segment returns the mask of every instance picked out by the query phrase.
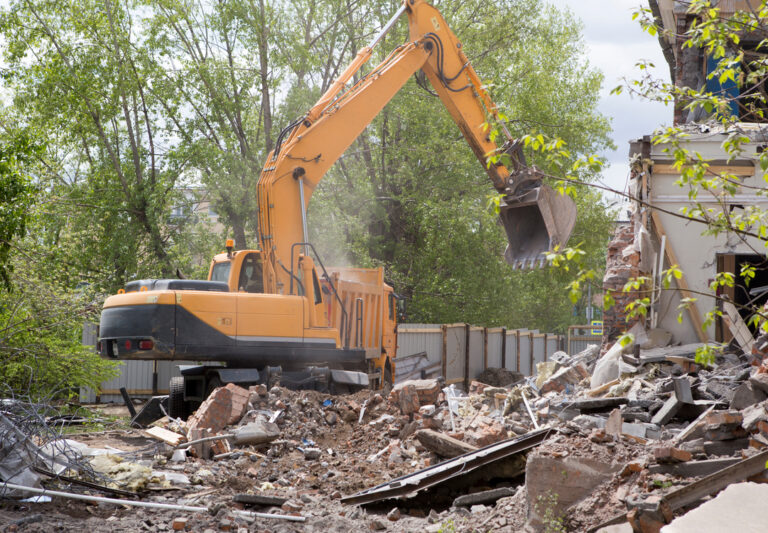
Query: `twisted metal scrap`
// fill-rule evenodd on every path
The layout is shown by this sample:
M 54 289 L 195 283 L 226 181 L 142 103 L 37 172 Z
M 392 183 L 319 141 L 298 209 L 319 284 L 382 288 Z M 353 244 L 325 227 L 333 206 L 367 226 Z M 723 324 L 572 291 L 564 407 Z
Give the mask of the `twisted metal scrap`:
M 5 482 L 19 483 L 19 478 L 38 486 L 39 480 L 32 470 L 39 469 L 56 475 L 74 472 L 83 479 L 102 483 L 106 478 L 94 471 L 87 459 L 61 436 L 62 426 L 51 425 L 47 421 L 49 417 L 59 413 L 47 400 L 32 401 L 30 397 L 13 397 L 0 399 L 0 495 L 8 494 Z

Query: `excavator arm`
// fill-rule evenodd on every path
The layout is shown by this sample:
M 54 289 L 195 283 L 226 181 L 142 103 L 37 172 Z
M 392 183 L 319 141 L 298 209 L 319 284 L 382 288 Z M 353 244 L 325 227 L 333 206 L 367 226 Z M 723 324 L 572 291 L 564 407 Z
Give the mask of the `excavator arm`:
M 543 254 L 553 246 L 567 241 L 575 221 L 575 207 L 569 198 L 558 194 L 542 183 L 535 170 L 526 166 L 520 147 L 499 120 L 507 139 L 501 147 L 490 137 L 487 125 L 491 117 L 498 119 L 498 111 L 463 51 L 461 43 L 452 32 L 438 10 L 423 0 L 404 0 L 403 5 L 376 37 L 356 57 L 305 116 L 292 123 L 280 133 L 273 152 L 269 154 L 258 183 L 260 245 L 265 261 L 265 280 L 267 292 L 282 293 L 290 284 L 290 278 L 296 267 L 293 251 L 296 243 L 307 242 L 306 210 L 313 191 L 329 169 L 416 71 L 422 69 L 487 173 L 495 189 L 504 196 L 499 219 L 507 232 L 509 245 L 505 254 L 507 261 L 514 266 L 528 267 L 543 263 Z M 385 60 L 351 86 L 347 85 L 371 57 L 374 47 L 404 12 L 409 17 L 410 41 L 395 49 Z M 488 156 L 502 151 L 509 154 L 510 169 L 501 162 L 487 165 Z

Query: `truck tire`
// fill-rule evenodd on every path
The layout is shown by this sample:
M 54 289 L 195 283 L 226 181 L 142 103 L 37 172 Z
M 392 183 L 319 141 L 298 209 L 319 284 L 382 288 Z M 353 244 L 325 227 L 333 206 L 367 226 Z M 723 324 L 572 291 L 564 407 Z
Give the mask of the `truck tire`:
M 184 402 L 184 377 L 172 377 L 169 384 L 168 415 L 172 418 L 176 418 L 185 419 L 187 415 Z
M 388 358 L 385 365 L 385 369 L 383 375 L 383 379 L 382 388 L 388 393 L 393 388 L 394 384 L 394 377 L 392 373 L 391 365 Z
M 211 395 L 212 392 L 218 388 L 222 387 L 223 385 L 222 381 L 217 373 L 212 373 L 207 375 L 206 393 L 205 398 Z

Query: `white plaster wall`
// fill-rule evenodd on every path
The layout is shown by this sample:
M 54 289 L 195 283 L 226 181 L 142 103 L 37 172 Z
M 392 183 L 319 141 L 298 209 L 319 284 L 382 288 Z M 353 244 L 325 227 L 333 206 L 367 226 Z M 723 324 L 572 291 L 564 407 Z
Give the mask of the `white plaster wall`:
M 733 235 L 703 236 L 704 224 L 684 220 L 673 215 L 657 211 L 667 236 L 667 244 L 674 252 L 690 288 L 695 291 L 709 292 L 709 283 L 716 277 L 716 253 L 756 253 L 749 246 L 765 254 L 765 245 L 754 238 L 745 242 Z M 678 324 L 678 306 L 681 299 L 677 291 L 661 291 L 659 326 L 670 331 L 676 340 L 683 343 L 698 342 L 698 337 L 687 311 L 683 313 L 683 322 Z M 651 191 L 649 201 L 653 205 L 677 214 L 687 203 L 688 187 L 682 188 L 674 183 L 680 176 L 669 173 L 659 173 L 654 171 L 650 180 Z M 727 155 L 722 148 L 722 143 L 725 138 L 722 134 L 696 136 L 687 146 L 692 150 L 696 150 L 708 159 L 726 159 Z M 736 194 L 736 203 L 755 205 L 768 209 L 768 199 L 758 197 L 754 190 L 744 187 Z M 691 295 L 700 299 L 695 304 L 702 319 L 715 307 L 713 299 L 695 295 Z M 744 178 L 743 183 L 753 187 L 766 187 L 763 174 L 757 165 L 753 176 Z M 653 146 L 652 158 L 657 165 L 666 163 L 671 154 L 663 153 L 663 146 Z M 703 202 L 712 195 L 705 191 L 700 191 L 697 198 Z M 747 148 L 747 154 L 756 154 L 757 142 Z M 707 330 L 708 338 L 714 340 L 714 324 Z M 716 203 L 711 202 L 706 206 L 720 209 Z M 665 261 L 664 268 L 669 268 L 669 263 Z

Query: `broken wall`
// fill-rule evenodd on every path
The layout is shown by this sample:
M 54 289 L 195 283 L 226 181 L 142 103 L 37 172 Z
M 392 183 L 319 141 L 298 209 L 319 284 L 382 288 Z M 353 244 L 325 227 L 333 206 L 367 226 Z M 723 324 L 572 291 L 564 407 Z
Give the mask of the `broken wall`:
M 651 304 L 648 315 L 640 320 L 646 328 L 659 327 L 672 333 L 674 342 L 688 343 L 718 340 L 716 330 L 724 331 L 728 329 L 719 318 L 702 331 L 707 314 L 715 308 L 715 300 L 705 295 L 718 272 L 718 256 L 765 253 L 763 243 L 753 238 L 742 238 L 734 234 L 702 235 L 707 226 L 688 218 L 680 212 L 683 208 L 692 206 L 688 188 L 679 186 L 680 170 L 675 166 L 668 146 L 663 144 L 654 145 L 649 136 L 630 144 L 631 165 L 630 188 L 633 198 L 630 223 L 619 228 L 609 247 L 604 289 L 613 291 L 617 304 L 605 317 L 605 341 L 613 341 L 619 333 L 629 329 L 637 320 L 627 318 L 626 304 L 638 298 L 649 297 Z M 690 126 L 688 139 L 682 147 L 697 153 L 710 162 L 709 170 L 713 177 L 721 172 L 732 174 L 741 182 L 734 196 L 722 195 L 722 190 L 698 191 L 697 201 L 704 210 L 712 209 L 716 212 L 739 212 L 752 204 L 768 210 L 768 201 L 761 191 L 765 185 L 764 174 L 754 162 L 767 140 L 755 124 L 738 124 L 751 139 L 742 156 L 730 161 L 722 146 L 729 133 L 716 126 Z M 661 272 L 676 264 L 684 272 L 682 279 L 673 279 L 669 289 L 664 287 Z M 649 281 L 639 290 L 621 294 L 621 287 L 633 276 L 646 276 Z M 680 307 L 684 298 L 697 298 L 687 309 Z

